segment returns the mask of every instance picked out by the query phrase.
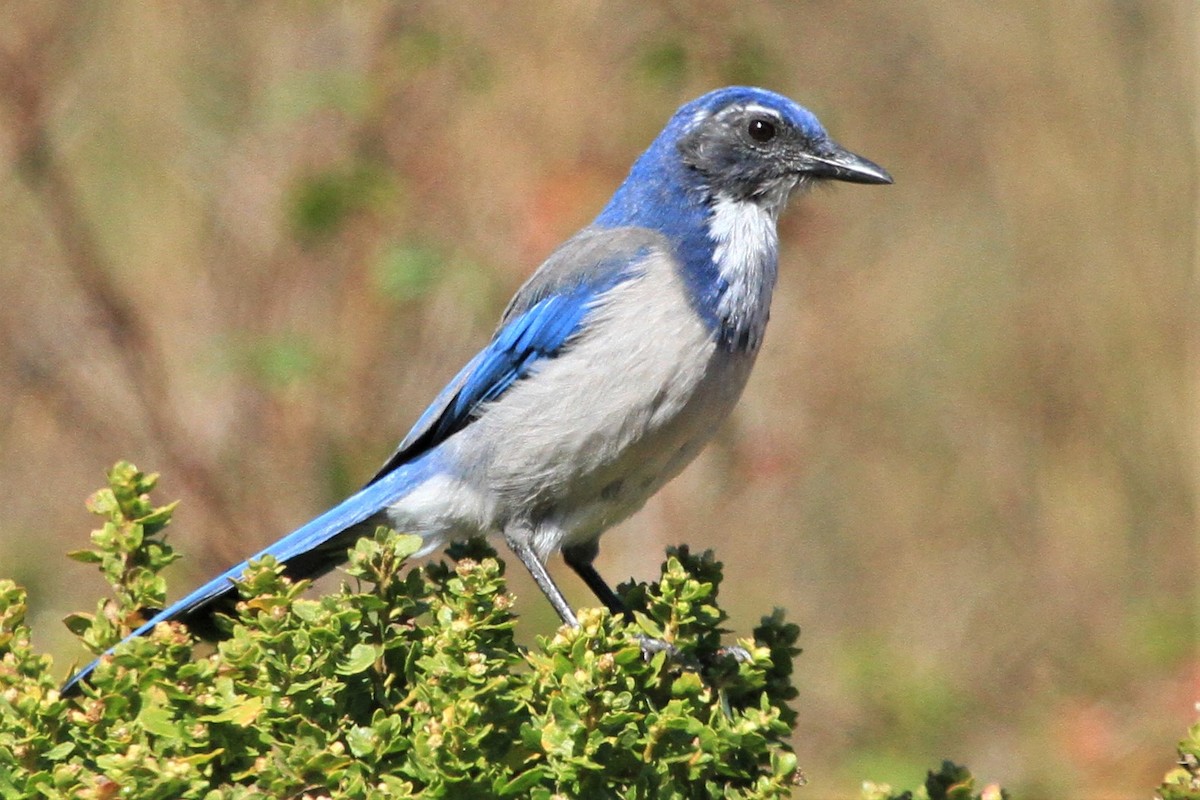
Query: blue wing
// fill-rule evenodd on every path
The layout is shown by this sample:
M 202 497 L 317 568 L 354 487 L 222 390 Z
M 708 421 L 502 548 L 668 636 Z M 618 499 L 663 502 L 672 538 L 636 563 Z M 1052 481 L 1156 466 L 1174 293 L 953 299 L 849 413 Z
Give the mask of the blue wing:
M 371 482 L 377 481 L 391 471 L 432 448 L 472 422 L 488 402 L 498 398 L 517 381 L 528 375 L 537 362 L 563 353 L 579 330 L 587 313 L 605 293 L 618 284 L 640 273 L 640 265 L 661 243 L 657 234 L 647 230 L 630 228 L 614 229 L 587 228 L 559 247 L 520 290 L 509 305 L 493 338 L 442 390 Z

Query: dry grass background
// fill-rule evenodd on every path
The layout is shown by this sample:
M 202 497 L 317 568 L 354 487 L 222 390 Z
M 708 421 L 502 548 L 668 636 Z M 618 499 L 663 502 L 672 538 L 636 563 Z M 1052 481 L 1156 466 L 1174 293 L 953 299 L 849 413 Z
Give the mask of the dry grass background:
M 80 502 L 118 457 L 164 473 L 164 495 L 185 498 L 172 536 L 188 557 L 174 576 L 179 591 L 321 511 L 370 475 L 445 379 L 485 340 L 505 300 L 549 249 L 595 213 L 676 105 L 725 82 L 757 82 L 807 103 L 842 143 L 888 167 L 897 181 L 886 189 L 847 186 L 806 199 L 784 219 L 782 276 L 766 347 L 742 405 L 713 448 L 634 519 L 605 537 L 601 568 L 609 577 L 650 576 L 667 542 L 714 548 L 727 565 L 727 600 L 739 633 L 775 605 L 804 627 L 798 751 L 812 783 L 799 797 L 852 797 L 862 777 L 912 783 L 944 756 L 1029 797 L 1148 797 L 1200 695 L 1196 641 L 1196 8 L 1191 2 L 943 4 L 920 0 L 871 8 L 834 3 L 295 4 L 7 3 L 0 11 L 0 459 L 2 572 L 31 588 L 39 644 L 67 659 L 79 656 L 57 619 L 94 603 L 100 579 L 62 557 L 91 527 Z M 532 586 L 512 569 L 527 636 L 554 623 Z M 588 597 L 557 565 L 573 599 Z

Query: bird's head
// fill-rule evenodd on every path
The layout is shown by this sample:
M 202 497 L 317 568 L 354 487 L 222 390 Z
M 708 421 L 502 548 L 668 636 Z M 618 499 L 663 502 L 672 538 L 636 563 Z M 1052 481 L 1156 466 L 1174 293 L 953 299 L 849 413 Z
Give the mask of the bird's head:
M 700 174 L 711 192 L 737 200 L 751 200 L 778 214 L 794 190 L 826 179 L 871 184 L 892 184 L 892 178 L 882 167 L 841 147 L 833 141 L 813 114 L 786 97 L 760 88 L 728 87 L 704 95 L 679 109 L 662 134 L 673 141 L 685 165 Z

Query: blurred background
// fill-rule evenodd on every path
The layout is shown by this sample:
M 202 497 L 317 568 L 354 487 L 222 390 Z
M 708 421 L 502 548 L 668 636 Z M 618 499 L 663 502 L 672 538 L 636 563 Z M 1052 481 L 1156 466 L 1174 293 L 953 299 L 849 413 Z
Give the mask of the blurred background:
M 83 655 L 59 618 L 94 605 L 104 586 L 91 568 L 65 559 L 94 525 L 81 504 L 119 457 L 163 474 L 160 499 L 183 498 L 171 539 L 187 556 L 171 573 L 175 596 L 335 503 L 373 473 L 442 384 L 485 342 L 507 298 L 550 250 L 594 215 L 677 105 L 723 83 L 758 83 L 806 103 L 841 143 L 892 170 L 894 187 L 839 186 L 797 202 L 782 223 L 782 272 L 765 349 L 741 405 L 712 448 L 633 519 L 604 537 L 600 570 L 612 579 L 653 577 L 667 543 L 713 548 L 726 565 L 725 601 L 739 636 L 777 605 L 802 627 L 796 748 L 810 783 L 798 797 L 854 797 L 863 778 L 913 785 L 946 757 L 1027 797 L 1145 798 L 1158 783 L 1200 696 L 1197 642 L 1196 4 L 1188 2 L 884 4 L 869 8 L 830 2 L 471 4 L 462 3 L 88 4 L 49 1 L 0 5 L 0 486 L 0 573 L 29 587 L 37 645 L 57 655 L 59 672 Z M 526 640 L 554 629 L 555 617 L 520 569 L 510 569 Z M 553 567 L 576 604 L 595 602 L 557 560 Z

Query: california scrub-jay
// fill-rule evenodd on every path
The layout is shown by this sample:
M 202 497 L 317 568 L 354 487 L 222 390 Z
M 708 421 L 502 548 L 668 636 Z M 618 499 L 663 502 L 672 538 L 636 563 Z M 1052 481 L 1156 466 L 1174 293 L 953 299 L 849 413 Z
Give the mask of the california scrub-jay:
M 443 389 L 377 474 L 356 494 L 258 553 L 275 557 L 294 579 L 321 575 L 343 560 L 352 541 L 381 524 L 424 537 L 423 555 L 452 539 L 500 532 L 567 625 L 578 626 L 577 618 L 543 565 L 556 550 L 608 608 L 620 613 L 621 602 L 593 567 L 601 533 L 632 514 L 697 455 L 738 401 L 762 342 L 777 272 L 777 219 L 791 195 L 827 179 L 869 184 L 892 183 L 886 170 L 832 142 L 814 115 L 787 98 L 759 88 L 727 87 L 707 94 L 679 108 L 596 219 L 554 251 L 511 300 L 490 342 Z M 164 620 L 200 623 L 236 593 L 232 581 L 243 574 L 245 562 L 226 571 L 138 627 L 130 636 L 142 635 Z M 95 669 L 95 660 L 66 683 L 69 690 Z

